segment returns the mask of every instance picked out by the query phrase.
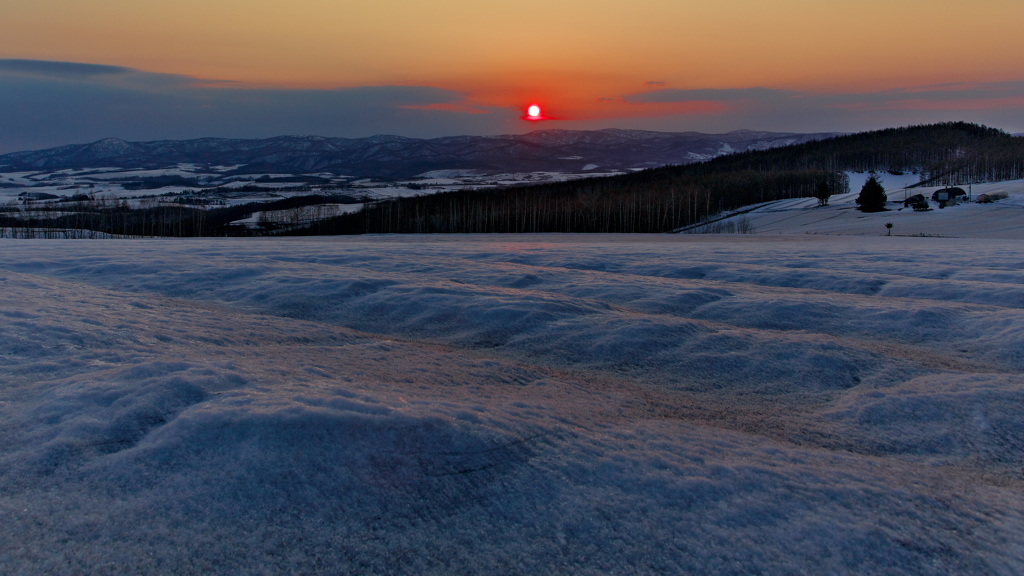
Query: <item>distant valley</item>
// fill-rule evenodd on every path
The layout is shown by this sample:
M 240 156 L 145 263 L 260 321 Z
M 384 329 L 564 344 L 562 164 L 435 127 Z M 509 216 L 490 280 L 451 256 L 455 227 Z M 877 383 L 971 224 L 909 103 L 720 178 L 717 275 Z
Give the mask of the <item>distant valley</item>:
M 540 131 L 518 136 L 417 139 L 388 136 L 349 140 L 314 137 L 284 137 L 261 140 L 212 139 L 136 143 L 109 139 L 89 144 L 0 156 L 0 236 L 33 237 L 299 235 L 386 233 L 599 232 L 666 232 L 701 225 L 743 207 L 816 196 L 823 186 L 827 197 L 848 194 L 854 174 L 883 173 L 905 180 L 905 188 L 1024 180 L 1024 140 L 993 128 L 961 122 L 887 129 L 850 135 L 777 133 L 741 131 L 718 135 L 617 130 L 585 131 Z

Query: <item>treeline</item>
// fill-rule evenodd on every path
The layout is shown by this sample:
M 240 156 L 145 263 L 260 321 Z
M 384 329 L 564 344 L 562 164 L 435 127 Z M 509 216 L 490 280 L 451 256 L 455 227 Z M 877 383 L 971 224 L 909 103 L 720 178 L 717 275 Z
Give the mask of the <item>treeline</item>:
M 311 190 L 310 185 L 332 185 L 332 179 L 315 176 L 301 175 L 282 177 L 273 177 L 264 174 L 251 182 L 262 183 L 299 184 L 288 187 L 275 188 L 246 184 L 240 187 L 232 187 L 230 191 L 242 190 L 247 191 L 272 191 Z M 115 182 L 121 182 L 124 190 L 153 190 L 171 186 L 198 187 L 202 184 L 196 179 L 178 175 L 162 175 L 131 179 L 112 180 Z M 203 189 L 204 192 L 220 192 L 226 190 L 223 188 Z
M 154 236 L 186 237 L 208 235 L 217 221 L 208 219 L 211 211 L 185 206 L 167 206 L 133 207 L 125 200 L 91 199 L 83 201 L 54 203 L 50 202 L 29 203 L 13 211 L 0 213 L 0 235 L 24 238 L 42 237 L 47 238 L 71 238 L 94 237 L 82 231 L 94 232 L 101 236 L 135 237 Z
M 519 233 L 554 232 L 643 233 L 668 231 L 706 218 L 723 210 L 758 202 L 811 195 L 820 182 L 828 182 L 838 193 L 847 191 L 847 183 L 843 175 L 821 170 L 762 172 L 746 171 L 695 176 L 686 175 L 660 180 L 602 178 L 525 187 L 477 191 L 458 191 L 384 201 L 369 205 L 361 212 L 312 223 L 307 228 L 288 232 L 295 234 L 430 233 Z
M 811 169 L 855 171 L 901 172 L 916 171 L 924 174 L 924 179 L 945 178 L 952 184 L 1020 179 L 1024 177 L 1024 138 L 1012 136 L 998 129 L 962 122 L 951 122 L 938 124 L 885 129 L 848 135 L 763 151 L 750 151 L 717 158 L 708 162 L 682 167 L 691 171 L 729 171 L 750 170 L 761 171 Z
M 271 202 L 256 202 L 210 209 L 205 209 L 184 205 L 162 205 L 134 207 L 126 200 L 99 198 L 70 202 L 39 202 L 18 206 L 9 206 L 0 213 L 0 237 L 16 237 L 79 238 L 92 236 L 81 231 L 95 232 L 102 236 L 131 237 L 151 237 L 244 236 L 256 234 L 252 229 L 231 223 L 259 211 L 290 210 L 351 200 L 348 196 L 332 196 L 312 195 L 282 199 Z

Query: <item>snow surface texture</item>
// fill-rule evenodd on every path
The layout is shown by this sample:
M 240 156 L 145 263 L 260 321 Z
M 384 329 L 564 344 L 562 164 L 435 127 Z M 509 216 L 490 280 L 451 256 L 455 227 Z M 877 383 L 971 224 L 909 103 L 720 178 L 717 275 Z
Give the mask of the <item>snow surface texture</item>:
M 537 236 L 379 237 L 266 240 L 0 241 L 0 566 L 4 573 L 697 574 L 1021 574 L 1024 568 L 1024 248 L 1019 242 L 931 238 L 541 235 Z
M 974 198 L 986 193 L 1007 192 L 1008 198 L 989 204 L 966 203 L 939 209 L 937 202 L 931 202 L 932 211 L 919 212 L 903 207 L 902 201 L 907 197 L 922 193 L 928 198 L 942 186 L 905 189 L 901 186 L 916 183 L 917 175 L 882 175 L 889 202 L 886 212 L 860 213 L 855 202 L 867 174 L 851 173 L 851 193 L 831 196 L 828 206 L 819 207 L 815 198 L 799 198 L 765 203 L 736 210 L 733 216 L 715 222 L 720 226 L 743 221 L 752 226 L 754 234 L 800 234 L 885 235 L 890 232 L 884 225 L 892 222 L 891 234 L 895 236 L 930 236 L 1024 240 L 1024 180 L 972 185 Z M 698 227 L 690 232 L 706 231 Z

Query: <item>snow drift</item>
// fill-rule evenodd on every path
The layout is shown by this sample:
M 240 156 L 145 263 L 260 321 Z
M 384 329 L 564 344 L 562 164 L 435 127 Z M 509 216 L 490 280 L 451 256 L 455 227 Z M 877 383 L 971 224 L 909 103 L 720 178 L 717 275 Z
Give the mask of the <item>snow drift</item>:
M 1024 504 L 1020 471 L 1024 461 L 1024 252 L 1015 241 L 917 238 L 538 236 L 434 237 L 413 236 L 279 240 L 40 241 L 0 243 L 0 563 L 12 573 L 661 573 L 1014 574 L 1024 569 Z

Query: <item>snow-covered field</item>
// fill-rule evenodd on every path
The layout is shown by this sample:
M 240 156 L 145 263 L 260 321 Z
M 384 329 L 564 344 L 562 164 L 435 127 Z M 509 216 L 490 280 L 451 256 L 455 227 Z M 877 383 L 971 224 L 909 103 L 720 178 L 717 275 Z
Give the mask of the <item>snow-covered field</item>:
M 174 200 L 176 196 L 184 194 L 230 204 L 274 201 L 282 198 L 320 193 L 347 194 L 362 198 L 381 199 L 418 196 L 448 191 L 489 189 L 504 186 L 565 181 L 594 177 L 614 176 L 623 172 L 595 170 L 600 167 L 589 163 L 580 173 L 544 172 L 488 173 L 469 170 L 437 170 L 424 173 L 415 178 L 398 181 L 381 181 L 373 179 L 354 179 L 350 176 L 327 173 L 314 173 L 298 175 L 276 173 L 232 174 L 239 166 L 205 166 L 184 163 L 157 170 L 103 168 L 46 172 L 7 172 L 0 175 L 0 204 L 18 203 L 26 193 L 68 197 L 84 194 L 105 198 L 127 199 L 135 201 L 161 199 Z M 147 178 L 183 177 L 195 183 L 167 185 L 149 189 L 130 185 L 142 183 Z M 309 186 L 308 177 L 322 178 L 324 182 Z
M 936 202 L 931 202 L 932 210 L 921 213 L 902 206 L 904 198 L 922 193 L 928 199 L 939 187 L 923 187 L 904 190 L 902 186 L 915 183 L 917 175 L 899 177 L 885 175 L 883 184 L 886 188 L 889 202 L 887 211 L 874 213 L 863 213 L 858 210 L 855 201 L 863 184 L 865 174 L 860 174 L 860 179 L 851 178 L 851 193 L 832 196 L 827 207 L 819 207 L 815 198 L 800 198 L 767 203 L 738 210 L 736 216 L 721 220 L 722 225 L 744 221 L 753 227 L 756 234 L 828 234 L 883 235 L 889 233 L 885 223 L 892 223 L 891 234 L 901 236 L 927 236 L 1013 239 L 1024 240 L 1024 180 L 978 184 L 971 187 L 975 199 L 982 194 L 1005 192 L 1008 198 L 988 204 L 980 204 L 968 202 L 940 209 Z
M 802 235 L 794 236 L 422 236 L 252 240 L 0 241 L 0 571 L 11 574 L 283 573 L 300 574 L 1021 574 L 1024 563 L 1024 244 L 1009 240 Z

